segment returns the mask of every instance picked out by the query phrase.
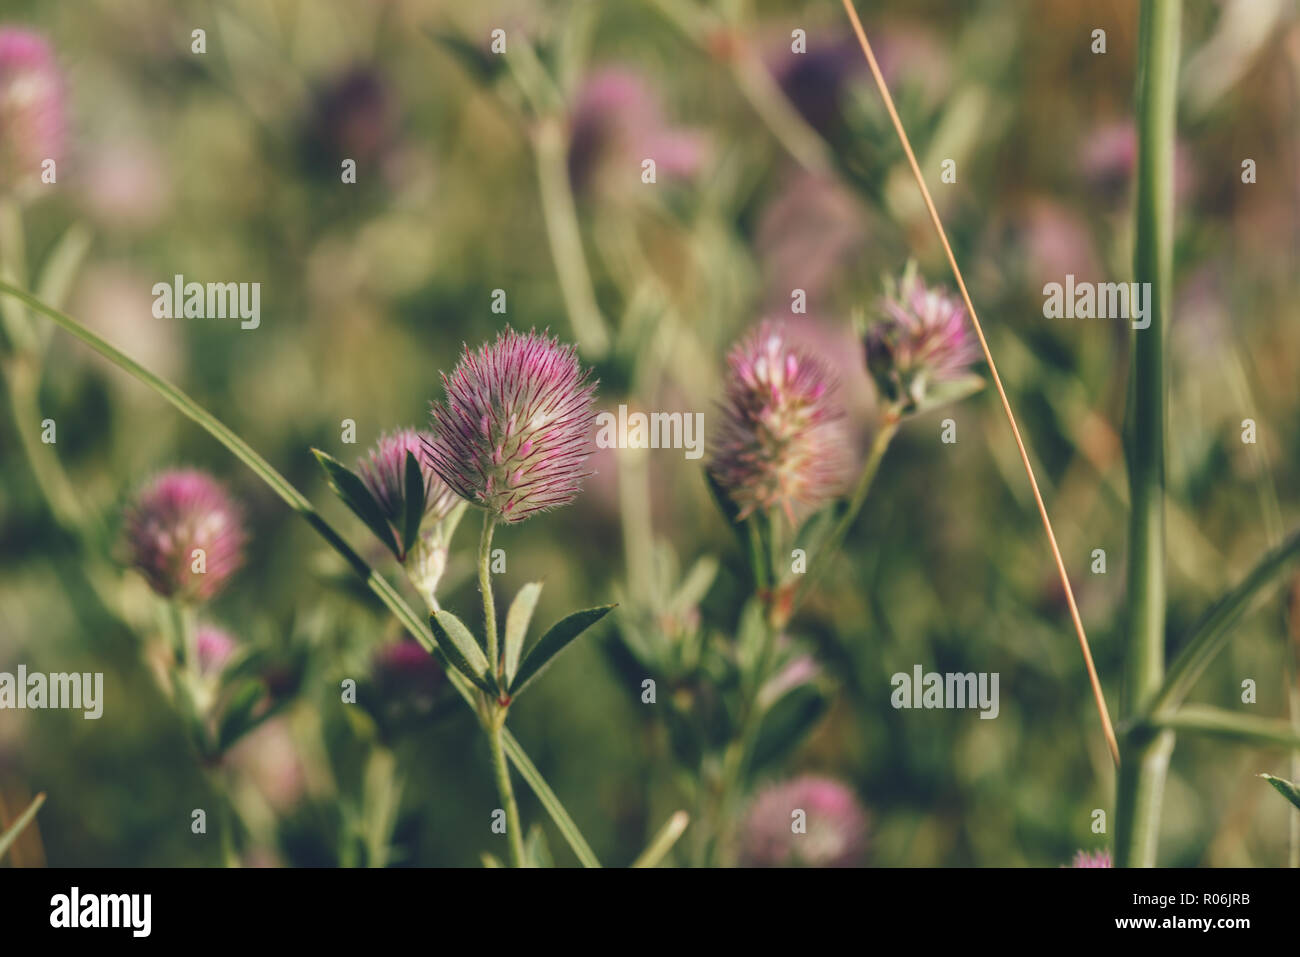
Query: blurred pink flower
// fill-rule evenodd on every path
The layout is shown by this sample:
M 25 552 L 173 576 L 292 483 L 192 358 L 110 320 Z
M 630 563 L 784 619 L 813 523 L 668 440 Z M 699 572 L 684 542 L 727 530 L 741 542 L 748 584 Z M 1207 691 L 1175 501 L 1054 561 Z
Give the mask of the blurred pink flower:
M 1119 201 L 1129 194 L 1135 181 L 1138 146 L 1138 137 L 1134 119 L 1108 121 L 1096 126 L 1087 132 L 1085 142 L 1077 152 L 1079 167 L 1085 182 L 1104 199 L 1113 202 Z M 1175 145 L 1174 172 L 1175 202 L 1181 202 L 1189 197 L 1194 187 L 1195 171 L 1190 153 L 1181 141 Z
M 836 276 L 862 249 L 867 235 L 865 213 L 853 194 L 834 179 L 800 171 L 789 175 L 776 195 L 764 207 L 756 228 L 755 247 L 769 291 L 769 301 L 777 308 L 790 309 L 793 289 L 804 289 L 810 303 L 817 307 Z
M 710 474 L 738 507 L 738 521 L 758 510 L 782 509 L 793 523 L 794 504 L 816 507 L 826 503 L 842 492 L 848 473 L 847 437 L 843 425 L 844 412 L 836 394 L 837 385 L 826 364 L 792 342 L 787 328 L 767 321 L 734 346 L 727 360 L 729 369 L 721 411 L 723 423 L 714 438 L 709 465 Z
M 332 78 L 317 92 L 308 128 L 308 146 L 313 154 L 312 159 L 323 162 L 331 171 L 337 171 L 339 162 L 345 158 L 354 160 L 360 168 L 381 166 L 397 141 L 396 105 L 387 83 L 378 71 L 368 66 L 357 66 Z
M 841 31 L 814 31 L 808 35 L 806 52 L 794 53 L 788 34 L 782 39 L 773 56 L 769 57 L 769 66 L 783 93 L 808 124 L 823 136 L 832 136 L 842 124 L 842 107 L 849 83 L 853 78 L 866 72 L 867 66 L 854 36 Z
M 149 141 L 124 139 L 97 145 L 95 149 L 79 160 L 79 165 L 84 165 L 80 178 L 83 185 L 83 202 L 88 212 L 103 226 L 109 228 L 143 228 L 156 224 L 166 210 L 169 200 L 168 170 L 157 149 Z
M 864 341 L 867 365 L 884 399 L 899 406 L 903 413 L 917 411 L 943 400 L 948 389 L 971 376 L 971 367 L 982 356 L 968 325 L 963 301 L 940 287 L 928 288 L 916 274 L 908 272 L 881 300 L 879 317 L 866 331 Z
M 1042 286 L 1048 282 L 1063 282 L 1066 274 L 1073 274 L 1077 280 L 1095 281 L 1101 276 L 1101 268 L 1094 247 L 1093 237 L 1083 216 L 1068 206 L 1046 198 L 1034 197 L 1013 214 L 1011 243 L 1028 270 L 1028 284 L 1036 295 L 1041 294 Z
M 1073 868 L 1109 868 L 1113 866 L 1110 852 L 1106 850 L 1091 852 L 1080 850 L 1076 854 L 1069 866 Z
M 840 782 L 824 777 L 807 775 L 767 787 L 755 797 L 746 816 L 740 838 L 742 865 L 756 867 L 850 867 L 864 864 L 867 847 L 867 816 L 853 792 Z
M 270 804 L 280 813 L 290 810 L 300 802 L 305 793 L 307 782 L 306 771 L 286 719 L 280 717 L 267 720 L 242 738 L 230 751 L 227 759 L 229 763 L 248 776 Z
M 396 642 L 384 645 L 375 653 L 373 666 L 376 685 L 381 700 L 388 704 L 398 702 L 427 708 L 433 700 L 433 696 L 444 683 L 444 673 L 431 654 L 415 639 L 405 638 Z
M 239 509 L 220 484 L 208 474 L 191 468 L 163 472 L 146 484 L 125 511 L 124 529 L 130 564 L 142 572 L 153 589 L 162 596 L 187 601 L 206 601 L 219 592 L 243 563 L 242 548 L 246 538 Z
M 209 675 L 219 673 L 238 645 L 236 640 L 226 632 L 212 625 L 199 626 L 196 637 L 196 644 L 199 669 L 201 673 Z
M 70 312 L 84 320 L 87 326 L 111 342 L 128 342 L 132 344 L 132 356 L 143 365 L 167 379 L 176 379 L 184 369 L 185 359 L 181 338 L 182 324 L 153 319 L 151 288 L 157 278 L 114 263 L 95 263 L 83 269 L 77 281 Z M 110 367 L 108 361 L 79 342 L 71 344 L 71 349 L 87 361 L 105 369 Z M 139 398 L 133 383 L 124 382 L 119 376 L 110 376 L 105 380 L 126 399 Z
M 701 133 L 670 125 L 664 118 L 660 101 L 641 74 L 623 66 L 607 66 L 598 69 L 586 77 L 577 93 L 571 115 L 569 169 L 574 188 L 581 192 L 590 191 L 606 173 L 611 183 L 639 183 L 642 161 L 647 158 L 655 161 L 657 175 L 680 179 L 689 178 L 698 172 L 705 159 L 705 141 Z
M 20 28 L 0 27 L 0 192 L 8 192 L 25 183 L 39 180 L 43 160 L 62 158 L 64 134 L 64 96 L 63 81 L 50 46 L 40 34 Z

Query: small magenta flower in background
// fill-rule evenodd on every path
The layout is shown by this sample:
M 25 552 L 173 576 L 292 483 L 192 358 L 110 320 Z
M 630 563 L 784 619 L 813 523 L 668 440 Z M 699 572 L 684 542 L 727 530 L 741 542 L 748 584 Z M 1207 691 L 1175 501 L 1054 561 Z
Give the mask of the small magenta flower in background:
M 655 160 L 657 173 L 672 178 L 689 178 L 703 166 L 706 151 L 703 137 L 695 132 L 670 125 L 664 118 L 660 101 L 642 74 L 621 66 L 606 66 L 596 70 L 585 78 L 577 92 L 571 118 L 569 172 L 574 187 L 581 193 L 595 188 L 603 176 L 611 187 L 619 183 L 640 184 L 641 162 L 647 158 Z
M 850 867 L 864 863 L 867 847 L 868 825 L 867 815 L 853 792 L 840 782 L 820 776 L 806 775 L 767 787 L 755 797 L 746 816 L 740 838 L 740 860 L 745 866 L 768 867 L 796 866 L 813 867 Z
M 497 520 L 514 524 L 537 513 L 568 504 L 579 493 L 593 442 L 595 385 L 581 366 L 573 347 L 532 331 L 524 335 L 507 328 L 491 343 L 472 353 L 467 346 L 452 376 L 443 376 L 447 401 L 432 406 L 433 437 L 425 440 L 426 462 L 462 498 L 487 510 Z
M 1080 850 L 1076 854 L 1069 866 L 1073 868 L 1109 868 L 1113 866 L 1110 852 L 1106 850 L 1091 852 Z
M 443 670 L 425 648 L 417 641 L 407 638 L 380 647 L 374 654 L 372 668 L 375 696 L 375 706 L 386 718 L 399 719 L 405 716 L 428 718 L 438 700 L 438 693 L 446 683 Z
M 162 472 L 145 485 L 125 511 L 125 537 L 130 564 L 142 572 L 153 589 L 162 597 L 205 602 L 219 592 L 243 563 L 242 549 L 246 539 L 240 510 L 220 483 L 205 473 L 191 468 Z
M 39 34 L 19 28 L 0 28 L 0 192 L 7 192 L 21 185 L 39 180 L 44 159 L 61 159 L 64 134 L 64 96 L 62 79 L 49 44 Z
M 424 448 L 432 439 L 432 435 L 407 428 L 384 434 L 367 455 L 358 459 L 358 473 L 399 537 L 402 533 L 401 525 L 406 512 L 405 465 L 408 452 L 414 455 L 421 468 L 424 479 L 424 515 L 436 522 L 445 518 L 458 502 L 456 495 L 426 463 Z
M 897 406 L 900 414 L 918 412 L 964 397 L 979 388 L 983 381 L 969 369 L 980 357 L 980 350 L 970 330 L 962 300 L 940 288 L 927 288 L 910 263 L 899 283 L 890 283 L 880 305 L 880 316 L 864 333 L 867 366 L 884 398 Z
M 839 495 L 847 478 L 849 446 L 835 380 L 825 363 L 791 343 L 785 328 L 766 322 L 734 347 L 727 358 L 729 369 L 721 411 L 723 423 L 714 440 L 709 472 L 738 508 L 737 521 L 759 510 L 781 509 L 793 520 L 793 505 L 819 506 Z
M 220 672 L 236 649 L 237 643 L 233 637 L 221 629 L 206 623 L 198 628 L 195 642 L 196 646 L 199 670 L 202 675 L 212 675 Z

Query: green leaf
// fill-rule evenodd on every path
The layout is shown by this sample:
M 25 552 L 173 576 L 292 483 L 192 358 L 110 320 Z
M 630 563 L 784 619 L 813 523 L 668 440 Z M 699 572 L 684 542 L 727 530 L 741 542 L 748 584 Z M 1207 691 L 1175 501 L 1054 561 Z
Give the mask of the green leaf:
M 506 617 L 504 651 L 505 683 L 508 688 L 513 681 L 516 674 L 528 627 L 542 588 L 542 583 L 534 582 L 523 585 L 512 602 Z
M 766 633 L 766 627 L 762 604 L 757 598 L 749 598 L 742 608 L 736 631 L 735 651 L 738 664 L 748 680 L 754 677 L 753 672 L 758 664 Z
M 559 653 L 588 628 L 613 610 L 616 605 L 604 605 L 574 613 L 552 626 L 531 649 L 521 665 L 515 679 L 509 686 L 509 693 L 513 697 L 521 693 L 553 660 Z
M 487 657 L 470 631 L 454 614 L 444 609 L 431 613 L 429 620 L 435 639 L 450 663 L 476 685 L 493 695 L 497 690 L 494 678 L 490 675 Z
M 631 868 L 653 868 L 659 864 L 676 843 L 689 824 L 690 818 L 686 811 L 680 810 L 673 814 L 638 857 L 632 864 Z
M 380 540 L 399 560 L 405 552 L 400 549 L 387 518 L 360 478 L 331 456 L 313 447 L 312 451 L 324 471 L 329 486 L 344 503 Z
M 972 373 L 950 380 L 927 384 L 924 394 L 916 406 L 913 414 L 921 414 L 965 399 L 981 390 L 985 384 L 983 378 L 976 374 Z
M 469 504 L 466 500 L 461 499 L 452 509 L 442 521 L 440 531 L 443 544 L 449 546 L 453 536 Z
M 62 306 L 91 245 L 92 239 L 91 231 L 83 223 L 74 223 L 62 235 L 46 258 L 45 263 L 35 287 L 37 297 L 57 307 Z
M 217 735 L 218 747 L 219 751 L 225 751 L 258 723 L 252 714 L 263 697 L 265 688 L 261 681 L 249 681 L 237 686 L 224 710 Z
M 407 450 L 405 464 L 405 513 L 403 527 L 403 536 L 401 550 L 403 555 L 409 552 L 416 542 L 425 512 L 425 489 L 423 472 L 413 452 Z
M 1280 579 L 1288 566 L 1300 553 L 1300 532 L 1295 532 L 1280 546 L 1264 556 L 1243 581 L 1216 602 L 1193 629 L 1192 635 L 1170 665 L 1163 684 L 1149 708 L 1152 713 L 1167 711 L 1179 705 L 1208 665 L 1227 642 L 1232 627 L 1246 611 L 1255 606 Z
M 686 575 L 678 589 L 669 602 L 670 610 L 679 613 L 695 607 L 703 600 L 715 581 L 719 566 L 717 560 L 712 555 L 704 555 L 697 560 Z
M 423 33 L 431 40 L 442 47 L 458 61 L 466 70 L 474 76 L 476 82 L 486 82 L 494 80 L 504 69 L 501 57 L 489 54 L 478 46 L 455 34 L 426 27 Z
M 1259 776 L 1267 781 L 1281 794 L 1295 806 L 1300 809 L 1300 788 L 1293 782 L 1262 772 Z M 0 854 L 4 849 L 0 847 Z
M 711 496 L 728 524 L 736 528 L 738 522 L 739 508 L 710 472 L 706 469 L 704 473 Z M 742 535 L 742 545 L 745 543 Z M 737 535 L 741 534 L 737 528 Z
M 2 859 L 9 848 L 25 828 L 31 823 L 47 797 L 44 793 L 39 793 L 28 807 L 24 810 L 10 827 L 0 835 L 0 859 Z
M 525 863 L 527 867 L 538 868 L 554 868 L 554 861 L 542 827 L 535 823 L 529 829 L 525 844 Z
M 756 771 L 784 757 L 803 741 L 829 709 L 829 697 L 815 684 L 803 684 L 792 689 L 776 701 L 762 718 L 751 758 L 750 770 Z
M 502 734 L 505 753 L 521 776 L 528 784 L 582 865 L 587 868 L 601 868 L 600 861 L 556 794 L 549 786 L 539 770 L 519 744 L 507 727 Z
M 1162 712 L 1151 716 L 1143 721 L 1135 721 L 1134 726 L 1148 724 L 1152 727 L 1168 729 L 1180 732 L 1201 734 L 1249 743 L 1262 747 L 1281 747 L 1291 750 L 1300 750 L 1300 733 L 1288 721 L 1252 715 L 1204 705 L 1185 705 L 1174 712 Z
M 212 756 L 213 746 L 208 728 L 202 716 L 199 712 L 188 681 L 182 674 L 172 685 L 178 712 L 196 750 L 205 758 Z
M 490 869 L 505 869 L 504 863 L 494 855 L 484 852 L 480 855 L 480 859 L 484 867 Z

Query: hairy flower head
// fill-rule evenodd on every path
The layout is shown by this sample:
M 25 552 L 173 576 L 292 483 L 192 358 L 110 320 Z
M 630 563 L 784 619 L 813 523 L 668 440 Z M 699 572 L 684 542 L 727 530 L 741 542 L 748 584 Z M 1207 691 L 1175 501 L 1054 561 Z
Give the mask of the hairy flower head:
M 0 193 L 40 177 L 42 163 L 47 159 L 60 159 L 63 145 L 64 103 L 63 83 L 52 52 L 46 40 L 37 33 L 17 28 L 2 28 L 0 32 Z
M 980 357 L 979 348 L 970 333 L 962 300 L 940 288 L 928 289 L 910 265 L 900 281 L 890 286 L 880 304 L 878 320 L 867 329 L 864 339 L 867 366 L 885 399 L 900 406 L 901 413 L 913 412 L 961 397 L 978 387 L 979 381 L 969 369 Z
M 405 470 L 407 453 L 412 453 L 420 464 L 424 482 L 424 507 L 426 516 L 432 516 L 435 521 L 441 521 L 457 505 L 456 495 L 426 463 L 424 447 L 433 438 L 429 433 L 407 428 L 384 434 L 366 456 L 357 459 L 359 475 L 400 538 L 400 527 L 406 508 Z
M 723 424 L 714 439 L 709 472 L 738 508 L 738 521 L 756 511 L 779 507 L 792 517 L 795 502 L 814 507 L 825 503 L 842 491 L 848 471 L 847 441 L 834 378 L 824 363 L 792 344 L 783 327 L 766 322 L 731 349 L 722 413 Z
M 243 562 L 242 548 L 246 538 L 239 509 L 220 484 L 208 474 L 191 468 L 162 472 L 143 487 L 125 511 L 125 537 L 130 564 L 142 572 L 153 589 L 164 597 L 193 601 L 208 600 L 220 591 Z
M 837 781 L 823 777 L 807 775 L 766 787 L 755 797 L 746 815 L 741 840 L 741 862 L 747 866 L 774 867 L 793 866 L 816 867 L 844 867 L 862 864 L 867 850 L 867 815 L 851 790 Z M 802 821 L 803 828 L 795 827 Z
M 467 345 L 453 374 L 442 376 L 447 400 L 431 406 L 432 436 L 424 441 L 428 466 L 457 494 L 511 524 L 537 513 L 570 503 L 579 491 L 592 444 L 595 384 L 580 364 L 573 347 L 536 332 L 522 334 L 507 328 L 492 342 L 471 353 Z

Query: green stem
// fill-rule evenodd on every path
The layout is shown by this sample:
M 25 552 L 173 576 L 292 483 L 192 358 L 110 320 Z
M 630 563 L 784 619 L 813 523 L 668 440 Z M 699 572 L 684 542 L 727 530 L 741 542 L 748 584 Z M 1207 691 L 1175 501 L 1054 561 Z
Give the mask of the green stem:
M 1149 723 L 1156 727 L 1223 738 L 1254 744 L 1263 747 L 1280 747 L 1300 750 L 1300 735 L 1287 720 L 1260 717 L 1238 713 L 1210 706 L 1188 705 L 1171 714 L 1153 716 Z
M 733 26 L 706 12 L 703 8 L 686 0 L 648 0 L 653 6 L 689 40 L 708 53 L 711 37 L 722 35 L 731 49 L 727 55 L 731 74 L 737 89 L 763 124 L 786 151 L 809 172 L 822 175 L 830 173 L 834 167 L 830 148 L 787 97 L 760 56 L 745 40 L 746 28 L 742 25 Z
M 534 144 L 540 199 L 549 244 L 566 310 L 582 352 L 593 359 L 603 358 L 609 350 L 609 339 L 604 320 L 597 303 L 579 229 L 575 203 L 570 184 L 568 165 L 569 142 L 562 120 L 556 116 L 545 116 L 538 122 Z
M 1130 495 L 1127 622 L 1128 645 L 1125 672 L 1123 708 L 1128 715 L 1143 714 L 1163 682 L 1165 629 L 1165 477 L 1166 413 L 1165 342 L 1171 297 L 1174 219 L 1173 170 L 1181 0 L 1142 0 L 1138 56 L 1138 156 L 1134 269 L 1136 282 L 1149 284 L 1149 328 L 1133 330 L 1128 412 L 1125 433 Z M 1126 735 L 1117 782 L 1115 856 L 1117 866 L 1155 866 L 1164 781 L 1174 741 L 1173 733 L 1139 727 Z
M 654 538 L 650 504 L 650 488 L 647 469 L 647 456 L 644 450 L 630 448 L 617 450 L 618 487 L 621 529 L 623 538 L 627 586 L 638 607 L 651 607 L 663 599 L 652 571 L 654 555 Z
M 180 390 L 151 372 L 65 314 L 10 283 L 0 280 L 0 293 L 10 295 L 46 317 L 154 391 L 205 430 L 247 466 L 316 531 L 346 562 L 415 639 L 443 665 L 450 682 L 468 705 L 477 710 L 478 693 L 461 674 L 447 666 L 423 620 L 414 613 L 391 583 L 372 569 L 316 511 L 309 501 L 241 438 Z M 502 729 L 503 748 L 585 867 L 600 867 L 598 859 L 552 789 L 509 731 Z
M 0 833 L 0 859 L 3 859 L 4 855 L 22 832 L 31 822 L 46 800 L 46 794 L 42 792 L 38 794 L 31 803 L 6 830 Z
M 53 446 L 42 442 L 39 436 L 41 417 L 38 404 L 39 382 L 34 358 L 28 353 L 9 359 L 4 365 L 4 376 L 13 419 L 23 451 L 38 487 L 58 525 L 79 540 L 85 540 L 86 536 L 82 529 L 86 518 L 81 498 L 73 488 L 61 466 Z
M 498 651 L 498 641 L 495 606 L 491 581 L 491 546 L 496 517 L 490 510 L 485 510 L 480 542 L 478 561 L 478 576 L 484 612 L 484 624 L 489 666 L 493 675 L 501 677 L 501 663 Z
M 723 754 L 721 766 L 721 783 L 713 829 L 715 837 L 712 865 L 729 865 L 733 845 L 734 823 L 740 801 L 744 793 L 752 758 L 765 712 L 761 704 L 761 693 L 768 680 L 776 642 L 777 630 L 771 611 L 765 608 L 759 621 L 762 631 L 750 682 L 742 682 L 743 699 L 739 719 L 740 733 L 729 742 Z
M 502 747 L 502 733 L 503 729 L 499 723 L 493 723 L 487 730 L 489 745 L 491 751 L 498 794 L 504 805 L 512 866 L 518 868 L 524 866 L 524 851 L 523 838 L 518 809 L 509 776 L 509 770 L 504 757 Z
M 673 814 L 642 852 L 631 865 L 632 868 L 651 868 L 657 866 L 677 842 L 689 824 L 690 816 L 685 810 L 679 810 Z
M 786 96 L 757 52 L 741 39 L 741 46 L 731 61 L 732 75 L 738 89 L 759 118 L 785 150 L 807 171 L 821 175 L 830 175 L 834 168 L 830 152 L 825 142 Z
M 193 607 L 181 601 L 171 600 L 168 604 L 176 632 L 178 658 L 182 662 L 186 676 L 195 690 L 199 687 L 199 663 L 198 659 L 196 613 Z
M 560 801 L 526 753 L 514 738 L 508 729 L 503 729 L 504 751 L 520 774 L 529 785 L 584 867 L 597 868 L 601 866 L 595 854 Z M 462 684 L 467 684 L 462 678 Z
M 20 204 L 11 197 L 0 198 L 0 280 L 19 285 L 27 283 L 26 245 L 25 234 Z M 13 353 L 30 355 L 35 351 L 39 341 L 27 314 L 11 301 L 6 301 L 0 308 L 0 316 Z
M 219 840 L 223 866 L 227 868 L 240 868 L 241 862 L 236 848 L 235 835 L 235 823 L 238 816 L 223 771 L 219 768 L 210 768 L 206 775 L 210 789 L 216 802 L 217 822 L 220 836 Z
M 756 588 L 760 591 L 769 588 L 768 563 L 768 553 L 764 542 L 759 516 L 755 514 L 750 516 L 745 523 L 751 569 L 753 573 Z
M 1270 588 L 1278 583 L 1293 561 L 1300 556 L 1300 532 L 1295 532 L 1281 545 L 1264 556 L 1243 581 L 1220 598 L 1207 612 L 1193 629 L 1192 635 L 1171 664 L 1167 675 L 1148 708 L 1152 712 L 1167 712 L 1180 705 L 1205 669 L 1227 642 L 1233 625 L 1262 599 Z

